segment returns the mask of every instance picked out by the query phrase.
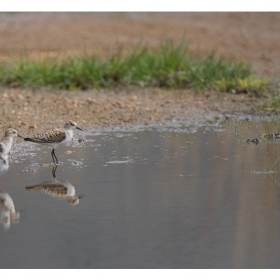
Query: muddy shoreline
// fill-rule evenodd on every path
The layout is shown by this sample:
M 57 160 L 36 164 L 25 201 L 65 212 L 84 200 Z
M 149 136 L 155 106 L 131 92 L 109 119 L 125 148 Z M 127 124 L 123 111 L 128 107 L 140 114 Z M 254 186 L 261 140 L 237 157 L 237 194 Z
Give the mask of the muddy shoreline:
M 225 118 L 229 115 L 258 115 L 254 110 L 254 105 L 260 105 L 264 102 L 261 98 L 257 98 L 252 95 L 242 94 L 238 95 L 224 94 L 219 94 L 212 92 L 200 94 L 184 90 L 166 90 L 155 88 L 146 89 L 132 88 L 121 88 L 117 90 L 99 90 L 80 92 L 59 91 L 40 89 L 35 90 L 18 88 L 14 89 L 1 87 L 0 90 L 0 101 L 2 105 L 0 113 L 0 124 L 1 136 L 8 127 L 14 127 L 21 135 L 34 135 L 58 127 L 62 127 L 67 120 L 72 120 L 85 130 L 105 130 L 109 129 L 118 130 L 126 128 L 128 129 L 138 126 L 163 126 L 172 123 L 183 123 L 214 121 Z M 15 142 L 21 142 L 18 138 Z

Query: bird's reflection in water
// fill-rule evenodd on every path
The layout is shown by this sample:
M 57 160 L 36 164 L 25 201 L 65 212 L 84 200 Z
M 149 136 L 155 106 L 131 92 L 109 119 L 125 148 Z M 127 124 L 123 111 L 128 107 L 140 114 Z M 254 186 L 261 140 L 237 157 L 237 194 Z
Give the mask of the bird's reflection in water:
M 57 166 L 54 166 L 52 170 L 53 180 L 47 181 L 31 186 L 27 186 L 26 189 L 28 191 L 35 191 L 44 193 L 56 198 L 63 198 L 67 200 L 69 204 L 73 205 L 77 205 L 82 197 L 84 196 L 82 195 L 76 195 L 75 192 L 75 188 L 72 184 L 67 181 L 56 178 L 56 172 Z
M 20 212 L 16 212 L 15 209 L 15 207 L 13 201 L 11 197 L 8 193 L 5 192 L 0 190 L 0 223 L 3 224 L 3 225 L 5 229 L 9 229 L 12 222 L 13 223 L 18 223 L 20 218 Z
M 0 224 L 4 224 L 3 225 L 5 229 L 9 229 L 12 222 L 13 223 L 18 223 L 20 218 L 20 212 L 15 212 L 15 207 L 13 201 L 11 197 L 7 192 L 0 190 Z M 4 174 L 9 168 L 9 166 L 8 157 L 0 154 L 0 176 Z
M 0 176 L 1 176 L 5 173 L 6 173 L 9 168 L 9 165 L 8 156 L 3 154 L 0 154 Z

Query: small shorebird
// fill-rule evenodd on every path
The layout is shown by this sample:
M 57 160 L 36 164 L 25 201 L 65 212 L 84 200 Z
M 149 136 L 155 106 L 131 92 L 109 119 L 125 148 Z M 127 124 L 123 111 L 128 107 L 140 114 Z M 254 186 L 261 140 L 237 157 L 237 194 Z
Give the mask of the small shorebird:
M 7 157 L 11 149 L 13 140 L 13 137 L 17 136 L 23 138 L 22 136 L 18 134 L 16 130 L 12 128 L 8 128 L 10 129 L 7 129 L 3 138 L 0 143 L 0 156 L 3 160 L 7 159 Z
M 52 172 L 53 177 L 54 179 L 49 181 L 45 181 L 41 183 L 31 186 L 27 186 L 26 189 L 28 191 L 34 191 L 41 192 L 56 198 L 65 198 L 71 206 L 72 205 L 76 205 L 80 202 L 78 201 L 85 195 L 76 195 L 75 192 L 75 188 L 72 184 L 67 181 L 56 178 L 55 172 L 57 167 L 58 166 L 54 166 Z
M 56 129 L 53 130 L 42 134 L 38 136 L 24 138 L 25 141 L 41 144 L 53 147 L 53 149 L 51 153 L 53 161 L 53 162 L 56 166 L 58 163 L 57 156 L 56 158 L 55 152 L 55 148 L 62 144 L 66 144 L 72 141 L 73 135 L 73 129 L 75 128 L 82 131 L 82 129 L 78 127 L 76 123 L 73 121 L 67 121 L 64 126 L 64 128 Z

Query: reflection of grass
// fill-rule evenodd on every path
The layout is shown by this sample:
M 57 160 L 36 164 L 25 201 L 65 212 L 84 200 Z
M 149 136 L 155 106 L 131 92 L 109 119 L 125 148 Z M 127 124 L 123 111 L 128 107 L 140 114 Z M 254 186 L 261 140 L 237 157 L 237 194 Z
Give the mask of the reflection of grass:
M 267 170 L 264 167 L 264 172 L 258 173 L 260 174 L 264 174 L 264 176 L 265 178 L 267 174 L 268 175 L 273 179 L 274 183 L 278 185 L 279 187 L 280 185 L 280 184 L 277 179 L 277 175 L 276 166 L 277 163 L 280 159 L 280 157 L 278 157 L 274 162 L 270 168 L 271 169 Z M 278 188 L 277 187 L 276 190 L 278 194 L 279 192 Z
M 274 180 L 274 184 L 275 183 L 278 185 L 280 185 L 276 178 L 276 172 L 277 174 L 276 168 L 276 164 L 280 158 L 279 156 L 278 158 L 273 164 L 269 170 L 266 170 L 264 167 L 264 176 L 268 175 Z
M 254 76 L 249 66 L 243 63 L 234 63 L 219 59 L 213 54 L 203 59 L 199 59 L 191 56 L 186 45 L 182 43 L 177 46 L 169 42 L 162 45 L 159 51 L 151 51 L 146 48 L 136 47 L 128 54 L 123 54 L 121 50 L 106 59 L 96 56 L 91 56 L 87 54 L 71 57 L 66 55 L 63 59 L 55 58 L 47 58 L 40 60 L 32 60 L 27 57 L 18 62 L 4 64 L 0 64 L 0 84 L 14 86 L 29 86 L 44 87 L 75 90 L 76 89 L 84 89 L 105 87 L 106 88 L 114 87 L 118 85 L 131 85 L 174 88 L 186 88 L 196 90 L 213 90 L 236 93 L 243 92 L 252 92 L 261 94 L 267 90 L 268 83 L 264 80 Z
M 269 175 L 277 173 L 276 168 L 276 164 L 280 158 L 279 156 L 277 160 L 276 160 L 268 171 L 264 169 L 264 174 L 269 174 Z

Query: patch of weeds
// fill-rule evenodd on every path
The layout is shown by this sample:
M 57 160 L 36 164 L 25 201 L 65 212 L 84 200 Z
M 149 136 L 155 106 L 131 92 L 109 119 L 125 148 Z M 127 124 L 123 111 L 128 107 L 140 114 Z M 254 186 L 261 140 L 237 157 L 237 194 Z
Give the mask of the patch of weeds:
M 0 84 L 14 87 L 19 86 L 44 87 L 72 90 L 85 90 L 93 88 L 110 88 L 120 86 L 133 85 L 155 87 L 159 87 L 183 89 L 191 89 L 195 91 L 207 90 L 216 90 L 220 92 L 229 92 L 234 93 L 247 92 L 251 92 L 259 94 L 267 90 L 267 81 L 254 76 L 249 66 L 243 63 L 233 63 L 217 57 L 213 53 L 203 59 L 199 59 L 191 55 L 186 45 L 182 40 L 180 44 L 176 45 L 171 42 L 164 43 L 158 51 L 154 51 L 137 46 L 129 53 L 123 54 L 121 46 L 113 55 L 106 57 L 102 57 L 90 55 L 86 53 L 81 55 L 52 58 L 47 58 L 39 60 L 32 60 L 26 57 L 19 62 L 0 64 Z
M 223 78 L 217 81 L 214 85 L 214 89 L 221 92 L 240 93 L 247 93 L 251 92 L 256 94 L 257 95 L 263 95 L 268 90 L 269 82 L 268 80 L 265 80 L 255 76 L 249 76 L 249 77 L 230 79 Z
M 279 85 L 278 82 L 275 86 L 275 88 L 273 94 L 267 94 L 266 97 L 265 101 L 263 105 L 255 106 L 255 109 L 258 110 L 262 110 L 266 112 L 277 114 L 279 114 L 280 112 L 280 100 L 279 89 Z

